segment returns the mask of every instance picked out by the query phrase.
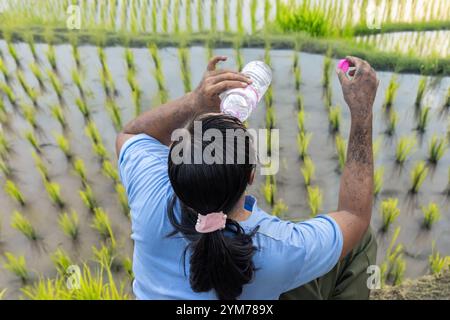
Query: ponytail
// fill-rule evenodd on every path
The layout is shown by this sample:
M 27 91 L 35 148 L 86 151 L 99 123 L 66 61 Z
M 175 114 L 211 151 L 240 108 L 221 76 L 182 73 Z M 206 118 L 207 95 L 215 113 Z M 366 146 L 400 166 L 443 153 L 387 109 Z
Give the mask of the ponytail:
M 185 251 L 191 250 L 190 263 L 190 283 L 191 287 L 194 292 L 207 292 L 213 289 L 220 300 L 233 300 L 240 296 L 242 292 L 243 285 L 249 283 L 253 277 L 255 269 L 253 261 L 253 256 L 256 249 L 253 245 L 252 238 L 257 229 L 247 235 L 241 226 L 235 220 L 227 219 L 226 228 L 215 232 L 200 234 L 195 231 L 195 225 L 197 218 L 197 213 L 185 205 L 181 204 L 181 222 L 177 222 L 175 215 L 174 209 L 177 199 L 175 194 L 170 202 L 168 210 L 169 219 L 175 229 L 169 236 L 180 233 L 191 241 Z M 225 233 L 230 233 L 230 235 L 225 235 Z

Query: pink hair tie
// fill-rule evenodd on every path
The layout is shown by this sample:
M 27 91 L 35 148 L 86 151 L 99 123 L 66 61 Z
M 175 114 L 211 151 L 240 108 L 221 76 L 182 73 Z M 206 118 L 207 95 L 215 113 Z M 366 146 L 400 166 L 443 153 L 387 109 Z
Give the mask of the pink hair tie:
M 195 226 L 195 230 L 200 233 L 209 233 L 214 232 L 221 229 L 224 229 L 226 225 L 226 221 L 227 217 L 223 212 L 215 212 L 204 215 L 198 214 L 198 218 L 197 222 Z

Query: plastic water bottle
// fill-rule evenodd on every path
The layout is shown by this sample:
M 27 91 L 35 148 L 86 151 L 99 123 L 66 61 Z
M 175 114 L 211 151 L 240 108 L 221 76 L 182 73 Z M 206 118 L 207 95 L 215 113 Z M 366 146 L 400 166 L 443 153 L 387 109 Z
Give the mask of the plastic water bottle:
M 221 101 L 221 111 L 224 113 L 229 114 L 237 118 L 241 121 L 245 121 L 250 115 L 267 90 L 272 81 L 272 71 L 268 65 L 261 61 L 252 61 L 245 66 L 241 72 L 251 78 L 253 82 L 245 88 L 239 88 L 228 90 L 220 95 Z

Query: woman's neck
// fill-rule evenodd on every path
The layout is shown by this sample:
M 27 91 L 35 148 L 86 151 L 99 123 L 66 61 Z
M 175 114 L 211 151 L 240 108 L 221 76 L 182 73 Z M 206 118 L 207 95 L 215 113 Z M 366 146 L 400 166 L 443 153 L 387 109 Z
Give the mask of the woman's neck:
M 240 221 L 244 221 L 248 219 L 252 213 L 252 212 L 245 209 L 245 193 L 241 198 L 236 205 L 234 210 L 228 214 L 229 218 L 239 222 Z

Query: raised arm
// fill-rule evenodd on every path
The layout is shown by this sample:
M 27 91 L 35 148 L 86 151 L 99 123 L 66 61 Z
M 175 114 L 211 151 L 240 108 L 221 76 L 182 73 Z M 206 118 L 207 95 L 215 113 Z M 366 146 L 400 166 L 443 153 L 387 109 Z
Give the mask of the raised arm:
M 341 258 L 347 255 L 359 242 L 367 230 L 371 220 L 373 191 L 373 161 L 372 138 L 372 109 L 379 82 L 373 69 L 366 61 L 353 57 L 346 57 L 356 68 L 356 74 L 350 81 L 342 71 L 338 70 L 338 76 L 342 86 L 344 98 L 350 110 L 351 116 L 351 126 L 348 144 L 346 164 L 341 178 L 339 196 L 338 211 L 330 214 L 338 223 L 343 234 L 344 242 Z
M 219 94 L 228 89 L 246 87 L 251 81 L 248 77 L 238 72 L 227 70 L 216 70 L 216 64 L 220 61 L 224 61 L 228 58 L 220 55 L 210 60 L 208 64 L 207 70 L 199 86 L 193 91 L 178 99 L 169 102 L 156 108 L 154 108 L 140 115 L 125 126 L 122 132 L 118 134 L 116 141 L 116 153 L 119 154 L 122 146 L 128 139 L 135 135 L 144 133 L 155 138 L 165 145 L 170 145 L 170 139 L 172 132 L 176 129 L 181 127 L 190 119 L 201 113 L 212 112 L 220 112 L 219 106 L 220 104 Z

